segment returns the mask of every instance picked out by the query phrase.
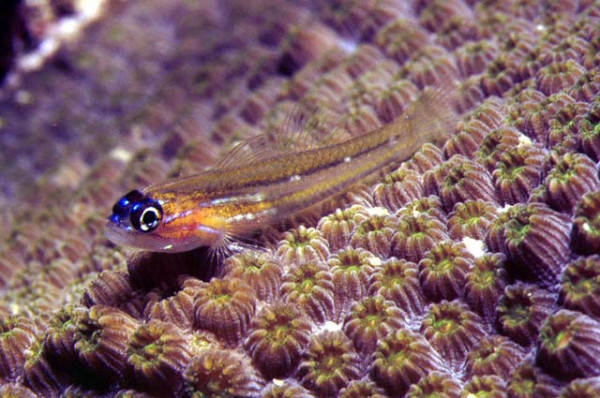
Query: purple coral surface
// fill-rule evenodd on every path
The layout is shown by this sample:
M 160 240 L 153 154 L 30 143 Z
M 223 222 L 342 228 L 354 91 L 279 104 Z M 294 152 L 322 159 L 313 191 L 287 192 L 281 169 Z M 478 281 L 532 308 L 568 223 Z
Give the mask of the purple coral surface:
M 0 396 L 107 396 L 388 396 L 485 393 L 495 396 L 570 396 L 597 391 L 600 308 L 598 272 L 600 225 L 600 0 L 519 1 L 431 0 L 231 2 L 150 0 L 142 2 L 105 2 L 100 19 L 69 40 L 51 41 L 81 11 L 49 1 L 21 10 L 19 45 L 29 33 L 40 50 L 60 44 L 36 72 L 15 68 L 0 93 Z M 205 248 L 174 255 L 130 251 L 107 242 L 101 230 L 112 203 L 126 191 L 170 178 L 199 172 L 215 164 L 238 141 L 264 132 L 273 134 L 295 126 L 294 114 L 305 107 L 331 113 L 336 138 L 364 134 L 400 115 L 421 90 L 430 85 L 452 85 L 453 108 L 461 115 L 446 143 L 426 144 L 405 163 L 396 164 L 313 214 L 301 214 L 251 237 L 264 251 L 245 250 L 226 261 L 213 261 Z M 330 139 L 328 123 L 303 124 L 318 139 Z M 30 50 L 17 48 L 18 57 Z

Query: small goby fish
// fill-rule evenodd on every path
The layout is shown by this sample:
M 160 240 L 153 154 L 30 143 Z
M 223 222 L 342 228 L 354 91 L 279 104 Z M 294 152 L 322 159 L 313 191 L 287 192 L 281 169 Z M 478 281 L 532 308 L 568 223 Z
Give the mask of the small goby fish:
M 366 134 L 335 144 L 294 152 L 260 157 L 256 159 L 236 160 L 236 150 L 216 167 L 196 175 L 178 178 L 129 192 L 115 203 L 105 229 L 105 236 L 114 243 L 151 251 L 168 252 L 180 252 L 203 246 L 216 250 L 226 250 L 238 240 L 267 224 L 287 218 L 347 189 L 352 185 L 379 170 L 407 159 L 425 143 L 445 140 L 453 130 L 456 120 L 446 91 L 439 89 L 425 89 L 418 99 L 412 102 L 401 115 L 389 123 Z

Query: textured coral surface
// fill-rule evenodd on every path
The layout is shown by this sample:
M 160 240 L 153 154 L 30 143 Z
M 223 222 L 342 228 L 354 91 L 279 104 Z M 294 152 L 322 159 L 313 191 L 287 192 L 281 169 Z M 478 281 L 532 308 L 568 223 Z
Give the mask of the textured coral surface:
M 3 88 L 0 99 L 0 341 L 0 395 L 27 397 L 115 396 L 252 397 L 414 397 L 428 396 L 595 397 L 600 389 L 600 1 L 587 0 L 479 1 L 474 0 L 196 1 L 148 0 L 136 2 L 111 2 L 101 20 L 88 28 L 78 41 L 65 44 L 43 69 L 23 76 L 20 86 Z M 330 111 L 347 137 L 365 133 L 397 117 L 425 86 L 454 86 L 453 105 L 460 118 L 446 144 L 426 145 L 409 160 L 343 199 L 329 213 L 289 220 L 286 226 L 253 237 L 267 250 L 246 250 L 214 263 L 205 249 L 171 255 L 131 251 L 106 242 L 101 229 L 115 199 L 131 189 L 210 167 L 240 139 L 281 130 L 302 105 Z

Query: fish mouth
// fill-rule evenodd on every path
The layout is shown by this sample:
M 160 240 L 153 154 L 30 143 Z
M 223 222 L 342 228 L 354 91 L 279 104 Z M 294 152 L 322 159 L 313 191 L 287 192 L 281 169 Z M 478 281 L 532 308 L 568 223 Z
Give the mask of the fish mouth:
M 116 244 L 121 245 L 127 245 L 128 240 L 128 232 L 124 230 L 122 226 L 120 226 L 118 222 L 111 216 L 107 221 L 104 228 L 104 236 L 110 241 Z
M 112 219 L 109 218 L 105 225 L 104 232 L 104 236 L 111 242 L 120 246 L 124 246 L 135 249 L 140 249 L 152 251 L 167 251 L 158 249 L 154 238 L 151 243 L 149 239 L 141 234 L 137 233 L 130 228 L 123 227 L 119 223 L 115 223 Z
M 111 216 L 107 221 L 105 225 L 104 232 L 105 237 L 114 244 L 131 248 L 145 250 L 153 252 L 159 252 L 172 253 L 188 251 L 197 247 L 199 245 L 192 239 L 183 241 L 165 238 L 151 234 L 145 234 L 137 232 L 130 227 L 125 227 L 114 221 Z

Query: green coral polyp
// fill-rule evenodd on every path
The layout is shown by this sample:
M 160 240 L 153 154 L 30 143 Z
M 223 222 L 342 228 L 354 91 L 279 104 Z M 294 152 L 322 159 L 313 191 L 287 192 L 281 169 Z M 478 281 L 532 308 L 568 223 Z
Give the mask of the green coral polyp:
M 262 388 L 264 382 L 256 373 L 253 367 L 248 363 L 247 358 L 233 351 L 209 349 L 204 351 L 195 357 L 185 369 L 184 374 L 188 394 L 195 397 L 212 396 L 232 396 L 247 397 L 256 396 Z
M 483 338 L 467 356 L 466 370 L 469 375 L 475 375 L 480 376 L 490 374 L 497 375 L 504 379 L 508 378 L 511 371 L 515 368 L 518 363 L 522 361 L 526 354 L 526 350 L 522 349 L 518 344 L 503 336 L 495 336 Z
M 409 262 L 393 258 L 380 266 L 376 267 L 370 279 L 369 295 L 380 295 L 389 300 L 391 300 L 406 312 L 412 315 L 420 314 L 423 310 L 424 304 L 424 298 L 419 286 L 418 273 L 418 268 L 416 264 Z
M 588 315 L 596 318 L 600 317 L 600 255 L 591 255 L 593 256 L 579 258 L 569 263 L 564 271 L 561 282 L 560 295 L 561 299 L 564 303 L 566 308 L 580 311 Z
M 456 369 L 460 368 L 468 352 L 485 334 L 484 328 L 480 318 L 474 313 L 468 310 L 465 305 L 456 300 L 451 302 L 443 301 L 437 304 L 433 304 L 430 308 L 421 325 L 421 332 L 430 343 L 447 362 L 452 367 Z
M 198 327 L 209 331 L 230 344 L 237 344 L 247 331 L 252 317 L 255 313 L 257 297 L 254 290 L 240 279 L 218 279 L 214 278 L 208 283 L 200 286 L 195 295 L 194 307 L 195 311 L 195 323 Z
M 423 378 L 416 384 L 412 385 L 406 395 L 407 398 L 425 397 L 446 396 L 450 397 L 459 395 L 463 389 L 461 383 L 449 373 L 445 373 L 434 371 Z
M 548 284 L 555 282 L 569 254 L 568 245 L 569 238 L 570 218 L 566 215 L 555 211 L 540 203 L 531 203 L 526 205 L 520 204 L 512 206 L 506 213 L 496 219 L 488 231 L 486 238 L 486 243 L 495 250 L 503 251 L 516 266 L 512 270 L 515 276 L 524 279 L 531 279 Z
M 330 319 L 334 316 L 335 309 L 334 286 L 331 273 L 328 268 L 323 264 L 310 262 L 293 267 L 285 278 L 280 290 L 280 293 L 284 302 L 299 305 L 300 309 L 311 318 L 318 322 L 324 322 Z
M 467 201 L 455 205 L 448 221 L 448 227 L 451 237 L 458 240 L 467 237 L 479 240 L 483 239 L 490 224 L 497 215 L 497 210 L 494 205 L 481 201 Z
M 411 214 L 400 219 L 396 231 L 392 237 L 392 254 L 399 258 L 404 258 L 409 261 L 413 262 L 417 262 L 423 258 L 428 250 L 434 246 L 436 241 L 443 241 L 449 238 L 446 227 L 438 218 L 425 214 L 416 215 Z
M 397 307 L 392 301 L 386 299 L 382 296 L 378 295 L 373 297 L 367 297 L 353 305 L 348 316 L 344 319 L 343 329 L 344 333 L 353 341 L 354 345 L 359 352 L 370 354 L 375 351 L 378 341 L 385 336 L 405 326 L 405 321 L 406 316 L 402 310 Z
M 532 228 L 532 226 L 528 224 L 524 224 L 516 220 L 511 223 L 507 226 L 506 236 L 507 244 L 513 244 L 517 245 L 523 242 L 530 232 Z
M 375 353 L 372 371 L 373 379 L 391 395 L 400 395 L 405 393 L 411 384 L 416 383 L 430 372 L 439 368 L 441 361 L 439 357 L 423 337 L 410 331 L 401 329 L 381 340 Z
M 510 375 L 507 388 L 509 396 L 521 398 L 540 396 L 558 396 L 561 389 L 562 385 L 533 364 L 531 360 L 524 360 Z
M 493 375 L 485 375 L 483 376 L 473 376 L 465 385 L 463 391 L 468 394 L 472 394 L 474 397 L 491 398 L 500 398 L 506 396 L 506 382 L 500 377 Z
M 542 323 L 551 312 L 556 298 L 550 293 L 533 285 L 518 283 L 506 287 L 504 295 L 501 299 L 497 309 L 499 326 L 502 332 L 518 343 L 523 346 L 529 346 L 536 338 L 540 327 Z
M 541 329 L 537 359 L 537 364 L 555 377 L 565 380 L 570 380 L 580 377 L 590 377 L 600 375 L 600 329 L 600 323 L 578 312 L 567 310 L 561 310 L 548 318 Z
M 434 246 L 429 252 L 424 259 L 419 262 L 419 278 L 424 294 L 430 299 L 437 302 L 443 299 L 450 300 L 462 296 L 465 283 L 466 274 L 472 266 L 472 256 L 467 252 L 462 243 L 456 243 L 451 241 L 447 241 Z
M 127 352 L 128 356 L 127 361 L 133 372 L 133 376 L 140 389 L 147 391 L 159 391 L 165 394 L 180 390 L 183 381 L 182 373 L 192 357 L 190 343 L 191 339 L 187 335 L 170 323 L 153 320 L 148 323 L 137 328 L 129 340 Z
M 319 231 L 313 228 L 306 228 L 302 225 L 298 229 L 284 234 L 284 239 L 279 244 L 277 250 L 277 255 L 284 259 L 286 262 L 299 264 L 311 261 L 325 261 L 329 254 L 329 246 L 326 240 L 324 239 Z
M 600 190 L 586 194 L 582 197 L 575 211 L 575 216 L 572 235 L 571 245 L 576 252 L 583 254 L 595 254 L 600 253 Z
M 244 345 L 259 370 L 268 377 L 284 377 L 297 366 L 304 346 L 308 343 L 311 326 L 310 321 L 305 317 L 293 306 L 280 303 L 264 307 L 253 321 L 254 330 L 248 337 Z
M 336 395 L 340 390 L 348 385 L 353 380 L 359 379 L 362 373 L 360 369 L 361 360 L 357 353 L 353 349 L 352 344 L 343 333 L 325 331 L 318 335 L 314 336 L 311 340 L 298 369 L 299 375 L 303 385 L 308 388 L 314 391 L 321 396 L 329 396 Z

